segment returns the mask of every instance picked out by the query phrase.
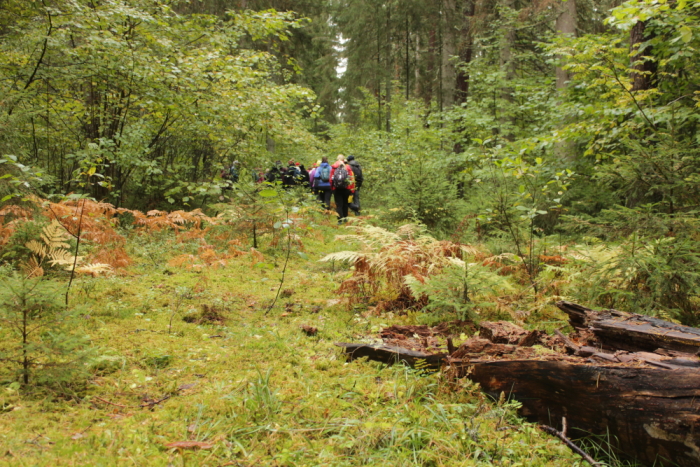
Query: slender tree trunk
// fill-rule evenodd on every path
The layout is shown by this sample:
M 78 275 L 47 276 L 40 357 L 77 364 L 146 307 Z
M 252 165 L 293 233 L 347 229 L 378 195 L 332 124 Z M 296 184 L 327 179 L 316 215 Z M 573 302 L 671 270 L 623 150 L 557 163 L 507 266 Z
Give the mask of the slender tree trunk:
M 566 36 L 575 36 L 577 25 L 577 12 L 575 0 L 562 0 L 560 13 L 556 21 L 556 29 L 559 35 Z M 569 160 L 573 159 L 575 151 L 573 143 L 569 141 L 560 141 L 555 144 L 554 151 L 557 158 L 561 160 Z M 570 79 L 569 73 L 561 67 L 556 67 L 556 88 L 559 90 L 566 88 Z
M 426 86 L 424 90 L 424 99 L 427 105 L 430 103 L 434 96 L 439 100 L 439 96 L 436 92 L 436 84 L 439 79 L 439 72 L 436 68 L 436 57 L 439 56 L 439 33 L 434 26 L 429 33 L 429 37 L 427 61 L 427 77 Z
M 642 43 L 652 38 L 647 29 L 647 21 L 638 21 L 630 32 L 630 52 L 634 54 L 631 59 L 631 67 L 634 71 L 631 73 L 632 85 L 632 90 L 637 91 L 650 89 L 656 72 L 656 63 L 651 60 L 645 59 L 644 56 L 651 56 L 651 48 L 641 49 Z
M 385 87 L 386 91 L 385 104 L 385 130 L 390 133 L 391 130 L 391 102 L 392 94 L 391 96 L 392 76 L 392 53 L 391 55 L 392 42 L 388 37 L 386 43 L 387 48 L 386 55 L 386 70 L 387 70 Z M 391 25 L 391 10 L 387 7 L 386 26 L 386 32 L 390 31 Z
M 502 38 L 499 63 L 505 82 L 504 86 L 501 89 L 501 97 L 504 102 L 510 104 L 513 102 L 513 89 L 510 82 L 515 78 L 516 72 L 515 62 L 513 58 L 513 50 L 515 43 L 516 36 L 513 28 L 507 25 L 506 30 Z M 505 138 L 510 141 L 514 140 L 515 136 L 512 131 L 502 129 L 512 122 L 508 112 L 503 112 L 500 119 L 501 129 L 499 133 L 503 134 Z M 513 9 L 515 4 L 514 0 L 503 0 L 503 6 L 509 10 Z M 568 0 L 572 4 L 574 0 Z
M 442 107 L 443 109 L 452 107 L 455 102 L 457 72 L 454 57 L 457 53 L 457 46 L 458 40 L 456 28 L 456 19 L 457 15 L 456 0 L 443 0 L 442 7 L 443 26 L 441 56 L 441 69 Z
M 556 29 L 559 34 L 563 36 L 576 36 L 577 20 L 577 12 L 575 0 L 562 0 L 560 13 L 556 21 Z M 568 72 L 560 67 L 556 67 L 556 85 L 557 89 L 561 89 L 565 87 L 570 78 Z

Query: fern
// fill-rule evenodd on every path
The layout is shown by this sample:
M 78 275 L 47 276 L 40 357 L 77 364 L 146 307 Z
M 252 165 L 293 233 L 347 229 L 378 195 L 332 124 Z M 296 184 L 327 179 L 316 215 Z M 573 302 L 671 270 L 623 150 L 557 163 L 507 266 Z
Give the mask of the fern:
M 40 236 L 41 242 L 33 239 L 24 245 L 34 254 L 22 267 L 27 277 L 38 277 L 44 275 L 45 271 L 43 266 L 46 261 L 53 266 L 66 266 L 66 271 L 72 271 L 75 266 L 75 273 L 89 274 L 94 276 L 112 271 L 112 267 L 107 264 L 98 263 L 84 264 L 84 257 L 74 255 L 69 251 L 70 245 L 66 242 L 70 237 L 66 230 L 55 218 L 49 225 L 44 227 Z
M 427 297 L 422 294 L 413 294 L 405 279 L 409 275 L 419 282 L 424 282 L 428 276 L 440 273 L 444 268 L 456 261 L 461 261 L 464 256 L 470 252 L 477 252 L 476 248 L 445 241 L 440 241 L 427 234 L 424 226 L 413 224 L 403 225 L 394 233 L 380 227 L 362 224 L 350 228 L 355 230 L 355 234 L 338 236 L 337 241 L 359 243 L 362 251 L 343 251 L 329 254 L 320 260 L 324 262 L 333 261 L 347 262 L 354 266 L 352 276 L 341 284 L 340 292 L 347 294 L 352 302 L 363 300 L 372 303 L 377 303 L 376 312 L 391 309 L 421 308 L 427 304 Z

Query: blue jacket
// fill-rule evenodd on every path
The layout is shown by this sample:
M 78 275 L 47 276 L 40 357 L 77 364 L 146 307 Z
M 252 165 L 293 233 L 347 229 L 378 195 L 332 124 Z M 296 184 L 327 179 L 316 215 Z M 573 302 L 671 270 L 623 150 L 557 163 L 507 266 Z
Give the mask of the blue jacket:
M 328 167 L 329 175 L 330 173 L 330 165 L 326 162 L 324 162 L 316 169 L 314 179 L 314 187 L 319 188 L 330 188 L 331 184 L 330 183 L 330 177 L 328 182 L 322 181 L 321 176 L 321 172 L 324 167 Z

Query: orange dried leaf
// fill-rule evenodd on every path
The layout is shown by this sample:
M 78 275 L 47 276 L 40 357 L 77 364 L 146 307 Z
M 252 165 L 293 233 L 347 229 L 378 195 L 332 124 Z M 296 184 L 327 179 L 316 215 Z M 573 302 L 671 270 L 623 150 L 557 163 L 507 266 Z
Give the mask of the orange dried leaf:
M 181 441 L 177 442 L 173 442 L 164 445 L 169 448 L 182 449 L 212 449 L 215 445 L 210 443 L 205 442 L 191 441 Z

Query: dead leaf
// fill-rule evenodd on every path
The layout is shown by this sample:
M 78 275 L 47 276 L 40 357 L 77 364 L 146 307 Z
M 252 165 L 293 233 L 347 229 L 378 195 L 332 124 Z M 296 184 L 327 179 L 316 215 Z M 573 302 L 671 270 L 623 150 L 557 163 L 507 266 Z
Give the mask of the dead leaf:
M 79 432 L 70 437 L 72 438 L 70 439 L 76 440 L 80 439 L 86 436 L 82 433 Z
M 182 449 L 211 449 L 215 446 L 213 444 L 205 442 L 191 441 L 181 441 L 177 442 L 173 442 L 164 445 L 169 448 Z
M 309 336 L 313 336 L 317 334 L 318 330 L 317 328 L 312 326 L 306 325 L 301 325 L 300 327 L 302 331 L 308 335 Z

